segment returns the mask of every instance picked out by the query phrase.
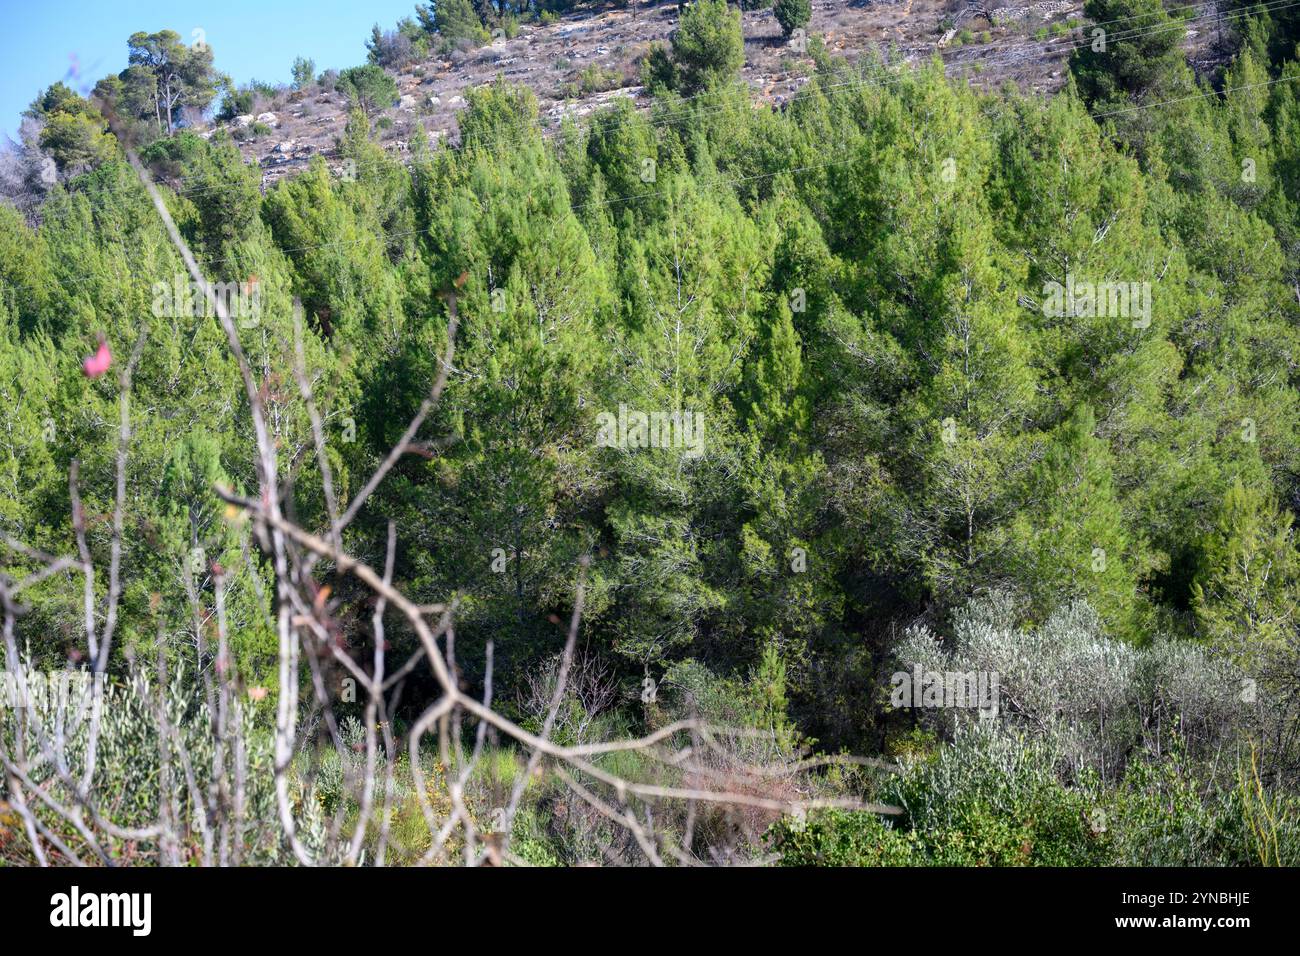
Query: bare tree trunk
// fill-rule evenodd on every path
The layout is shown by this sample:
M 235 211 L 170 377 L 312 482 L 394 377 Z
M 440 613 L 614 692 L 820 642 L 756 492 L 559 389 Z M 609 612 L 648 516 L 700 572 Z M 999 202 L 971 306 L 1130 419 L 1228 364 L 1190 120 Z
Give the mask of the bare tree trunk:
M 171 81 L 174 74 L 168 74 L 166 81 L 166 96 L 167 126 L 168 136 L 172 135 L 174 131 L 173 126 L 173 117 L 172 115 L 173 101 L 171 89 Z

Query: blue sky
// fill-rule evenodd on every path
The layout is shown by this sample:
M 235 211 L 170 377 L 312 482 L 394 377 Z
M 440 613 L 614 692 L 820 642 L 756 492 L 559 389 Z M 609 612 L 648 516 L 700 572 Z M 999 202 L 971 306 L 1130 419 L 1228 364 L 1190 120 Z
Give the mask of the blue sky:
M 121 71 L 127 64 L 126 38 L 133 32 L 173 29 L 188 43 L 199 28 L 213 48 L 216 68 L 242 83 L 254 78 L 268 82 L 288 82 L 291 62 L 299 55 L 314 59 L 318 70 L 349 67 L 365 62 L 365 42 L 375 21 L 388 30 L 403 16 L 414 16 L 415 0 L 257 0 L 206 0 L 202 2 L 143 0 L 139 2 L 47 0 L 0 0 L 0 134 L 15 135 L 21 113 L 41 90 L 60 79 L 77 88 L 89 88 L 104 75 Z

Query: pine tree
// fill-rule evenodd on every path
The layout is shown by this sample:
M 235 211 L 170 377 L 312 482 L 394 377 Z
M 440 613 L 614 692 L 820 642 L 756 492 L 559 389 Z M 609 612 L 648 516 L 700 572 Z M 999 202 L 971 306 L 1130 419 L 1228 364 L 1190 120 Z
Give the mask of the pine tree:
M 1037 612 L 1042 615 L 1073 598 L 1085 598 L 1117 636 L 1132 638 L 1140 636 L 1137 575 L 1123 511 L 1115 489 L 1108 447 L 1095 436 L 1096 421 L 1090 409 L 1081 406 L 1048 437 L 1042 459 L 1029 479 L 1025 505 L 1017 514 L 1008 533 L 1009 568 L 1013 573 L 1012 582 L 1029 595 Z
M 1186 31 L 1180 20 L 1169 15 L 1159 0 L 1086 0 L 1084 14 L 1098 26 L 1090 30 L 1071 56 L 1070 67 L 1080 92 L 1089 104 L 1110 104 L 1119 99 L 1167 99 L 1174 89 L 1186 84 L 1181 42 Z
M 1251 673 L 1285 674 L 1300 645 L 1300 556 L 1297 552 L 1291 513 L 1280 511 L 1270 492 L 1245 485 L 1239 480 L 1234 482 L 1222 500 L 1213 528 L 1202 543 L 1198 574 L 1192 589 L 1196 617 L 1207 639 L 1231 654 Z
M 684 93 L 694 93 L 713 85 L 731 80 L 744 62 L 743 37 L 740 10 L 732 11 L 725 0 L 694 0 L 683 8 L 678 28 L 671 37 L 673 57 L 680 72 L 681 88 Z
M 807 26 L 811 18 L 811 6 L 809 0 L 774 0 L 773 11 L 775 17 L 780 25 L 785 36 L 789 37 L 796 29 Z

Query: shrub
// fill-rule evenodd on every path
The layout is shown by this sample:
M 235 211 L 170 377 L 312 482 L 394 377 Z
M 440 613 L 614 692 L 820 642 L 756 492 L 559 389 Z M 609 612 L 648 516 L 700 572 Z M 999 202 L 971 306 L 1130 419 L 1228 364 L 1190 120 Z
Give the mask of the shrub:
M 297 57 L 294 61 L 291 68 L 292 84 L 295 90 L 301 90 L 313 83 L 315 75 L 315 65 L 313 60 L 301 57 Z
M 903 670 L 919 664 L 923 671 L 997 674 L 1002 719 L 1019 731 L 1050 743 L 1072 767 L 1092 767 L 1113 782 L 1123 775 L 1125 756 L 1148 745 L 1157 750 L 1164 741 L 1153 740 L 1144 715 L 1158 711 L 1165 716 L 1165 729 L 1179 725 L 1195 753 L 1213 751 L 1254 719 L 1251 709 L 1239 699 L 1241 676 L 1232 666 L 1195 646 L 1159 640 L 1142 650 L 1106 636 L 1097 613 L 1083 601 L 1064 606 L 1038 626 L 1022 625 L 1023 605 L 1017 597 L 1005 591 L 970 604 L 954 615 L 952 637 L 947 644 L 924 626 L 909 630 L 896 650 L 897 663 Z M 947 707 L 920 711 L 923 720 L 949 731 L 981 719 L 975 710 Z
M 395 81 L 379 66 L 370 64 L 349 69 L 339 74 L 337 85 L 338 90 L 346 95 L 353 106 L 359 107 L 369 114 L 392 106 L 398 101 L 398 93 Z
M 209 712 L 202 686 L 191 673 L 177 670 L 161 693 L 156 681 L 140 673 L 122 683 L 107 682 L 102 689 L 102 717 L 92 789 L 97 794 L 112 795 L 111 805 L 100 803 L 119 827 L 143 827 L 157 822 L 160 802 L 160 703 L 164 702 L 171 735 L 172 781 L 183 781 L 169 794 L 178 820 L 192 820 L 206 811 L 193 800 L 216 784 L 211 779 L 214 743 Z M 230 727 L 238 730 L 246 758 L 245 825 L 242 842 L 244 863 L 285 865 L 293 860 L 281 838 L 275 803 L 272 748 L 269 733 L 255 729 L 255 706 L 236 699 Z M 57 722 L 63 726 L 67 741 L 61 751 L 72 779 L 80 779 L 85 767 L 90 720 L 71 717 L 83 700 L 81 684 L 71 684 L 70 707 L 62 708 L 56 694 L 32 695 L 30 710 L 0 707 L 0 743 L 12 754 L 19 721 L 25 721 L 28 736 L 38 726 L 50 732 Z M 301 835 L 309 842 L 324 833 L 317 802 L 303 799 L 302 789 L 295 780 L 295 798 Z M 50 766 L 28 767 L 35 781 L 61 800 L 71 800 Z M 85 848 L 79 835 L 69 825 L 61 837 L 74 851 Z M 58 828 L 62 819 L 50 814 L 44 822 Z M 23 686 L 31 686 L 33 672 L 25 669 Z M 193 787 L 185 785 L 186 773 L 193 776 Z M 184 769 L 177 752 L 184 747 Z M 0 804 L 5 798 L 4 786 L 0 783 Z
M 773 13 L 781 27 L 785 36 L 789 37 L 795 29 L 806 27 L 811 17 L 811 9 L 810 0 L 775 0 L 773 7 Z
M 1084 773 L 1073 788 L 1066 788 L 1056 774 L 1056 755 L 1046 743 L 1024 741 L 999 728 L 972 727 L 962 730 L 954 741 L 925 762 L 908 766 L 900 775 L 887 781 L 880 793 L 881 800 L 904 808 L 903 824 L 912 831 L 925 861 L 937 865 L 1099 865 L 1109 862 L 1112 852 L 1105 831 L 1095 832 L 1091 826 L 1101 797 L 1098 777 Z
M 597 64 L 590 64 L 580 72 L 578 81 L 581 91 L 585 94 L 599 93 L 618 88 L 622 83 L 622 74 L 615 70 L 603 68 Z
M 514 819 L 511 834 L 511 848 L 514 853 L 527 863 L 534 866 L 557 867 L 562 865 L 558 850 L 546 832 L 544 817 L 534 809 L 521 807 Z
M 673 56 L 680 74 L 681 88 L 684 92 L 694 92 L 732 78 L 744 63 L 743 39 L 740 12 L 732 10 L 724 0 L 697 0 L 683 9 L 678 29 L 671 38 Z
M 371 39 L 367 41 L 368 58 L 371 63 L 383 67 L 396 69 L 427 56 L 429 45 L 428 35 L 408 17 L 399 22 L 395 31 L 382 31 L 376 24 L 372 29 Z
M 783 866 L 905 866 L 917 864 L 917 846 L 915 841 L 886 824 L 875 813 L 833 809 L 811 814 L 807 820 L 790 817 L 783 818 L 768 831 L 767 838 Z
M 112 135 L 104 131 L 104 120 L 98 116 L 79 115 L 68 112 L 56 112 L 49 116 L 39 136 L 40 145 L 55 161 L 60 171 L 68 173 L 89 169 L 113 157 L 116 152 L 116 143 Z
M 217 119 L 221 121 L 229 121 L 240 115 L 247 115 L 253 112 L 255 101 L 255 92 L 250 88 L 246 87 L 238 90 L 229 90 L 224 97 L 221 109 L 217 114 Z
M 434 6 L 431 18 L 423 13 L 419 13 L 426 30 L 431 27 L 442 37 L 444 49 L 469 49 L 487 43 L 491 36 L 483 25 L 470 0 L 439 0 Z
M 697 715 L 718 726 L 750 728 L 766 732 L 763 736 L 741 737 L 732 742 L 738 761 L 751 761 L 761 764 L 776 763 L 798 750 L 802 742 L 786 713 L 785 669 L 773 644 L 768 646 L 748 680 L 719 678 L 700 662 L 689 659 L 673 665 L 665 673 L 661 683 L 664 707 L 681 716 Z
M 902 807 L 905 813 L 891 822 L 865 811 L 833 811 L 811 815 L 806 821 L 788 816 L 769 830 L 767 837 L 783 865 L 876 866 L 1016 866 L 1021 865 L 1076 866 L 1109 864 L 1114 854 L 1105 828 L 1095 828 L 1097 801 L 1094 791 L 1086 787 L 1068 789 L 1055 777 L 1051 754 L 1002 734 L 971 731 L 927 761 L 911 765 L 880 789 L 882 800 Z
M 678 86 L 679 79 L 676 65 L 673 61 L 667 46 L 661 43 L 654 43 L 640 62 L 641 83 L 649 90 L 672 90 Z

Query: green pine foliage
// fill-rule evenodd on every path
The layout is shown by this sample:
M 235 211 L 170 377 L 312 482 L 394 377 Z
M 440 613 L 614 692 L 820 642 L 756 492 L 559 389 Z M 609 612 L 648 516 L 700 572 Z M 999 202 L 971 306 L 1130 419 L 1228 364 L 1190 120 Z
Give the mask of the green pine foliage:
M 613 663 L 621 721 L 654 721 L 634 700 L 647 677 L 778 738 L 783 748 L 919 750 L 922 759 L 879 795 L 907 808 L 895 826 L 852 812 L 778 823 L 771 836 L 784 863 L 1072 864 L 1144 861 L 1141 834 L 1159 815 L 1152 793 L 1176 796 L 1179 826 L 1233 860 L 1252 858 L 1233 786 L 1148 757 L 1169 743 L 1137 732 L 1095 780 L 1047 749 L 932 732 L 954 743 L 916 742 L 914 722 L 880 702 L 907 623 L 982 628 L 1045 662 L 1054 648 L 1103 649 L 1117 687 L 1142 689 L 1169 662 L 1148 648 L 1197 648 L 1278 695 L 1292 721 L 1300 628 L 1300 564 L 1293 524 L 1300 487 L 1300 96 L 1296 64 L 1275 54 L 1278 26 L 1265 24 L 1223 74 L 1224 95 L 1198 96 L 1174 29 L 1075 53 L 1071 85 L 1053 98 L 973 91 L 933 64 L 912 70 L 818 57 L 818 71 L 786 109 L 759 108 L 727 84 L 745 60 L 739 13 L 720 0 L 687 5 L 671 51 L 655 56 L 656 102 L 647 115 L 625 101 L 547 137 L 533 95 L 500 81 L 469 93 L 458 148 L 418 146 L 405 167 L 372 141 L 368 115 L 394 102 L 394 80 L 373 63 L 339 75 L 354 104 L 339 150 L 356 175 L 340 176 L 321 161 L 265 191 L 230 139 L 167 130 L 186 98 L 204 98 L 204 62 L 167 112 L 146 113 L 158 63 L 180 57 L 165 34 L 133 36 L 137 74 L 113 78 L 116 101 L 159 137 L 142 156 L 161 177 L 206 187 L 164 192 L 209 277 L 259 295 L 240 340 L 262 379 L 300 523 L 325 527 L 325 490 L 295 374 L 297 341 L 325 428 L 334 488 L 345 506 L 394 443 L 436 378 L 454 294 L 460 326 L 445 399 L 344 536 L 347 548 L 382 565 L 390 518 L 399 533 L 393 577 L 422 603 L 458 596 L 457 649 L 466 682 L 482 681 L 482 647 L 495 642 L 497 694 L 508 699 L 559 648 L 581 558 L 591 556 L 583 643 Z M 246 528 L 214 500 L 212 485 L 254 486 L 246 399 L 227 345 L 211 315 L 156 304 L 185 273 L 149 202 L 95 110 L 57 85 L 33 103 L 60 174 L 34 218 L 0 207 L 0 532 L 62 554 L 71 539 L 67 470 L 77 460 L 92 554 L 108 552 L 120 400 L 115 373 L 89 381 L 79 367 L 102 333 L 120 363 L 144 339 L 132 392 L 120 653 L 163 650 L 186 661 L 223 568 L 237 668 L 250 684 L 275 666 L 270 575 Z M 32 588 L 18 635 L 40 665 L 62 664 L 76 637 L 81 590 L 58 575 Z M 480 15 L 463 0 L 420 15 L 452 44 L 483 40 Z M 1178 26 L 1154 0 L 1088 3 L 1090 18 Z M 336 581 L 341 627 L 361 627 L 372 611 L 353 583 Z M 1015 605 L 1017 620 L 1000 631 L 968 609 L 995 594 Z M 1269 753 L 1270 786 L 1295 779 L 1294 745 Z M 807 4 L 777 2 L 786 32 L 807 22 Z M 392 660 L 415 647 L 413 634 L 393 631 Z M 1194 813 L 1189 795 L 1202 783 L 1215 799 Z
M 811 16 L 811 5 L 809 0 L 774 0 L 772 9 L 775 17 L 780 25 L 784 34 L 788 37 L 797 29 L 808 26 Z
M 680 73 L 680 86 L 685 93 L 694 93 L 718 83 L 731 80 L 744 61 L 743 40 L 740 11 L 731 9 L 726 0 L 694 0 L 683 8 L 678 28 L 671 37 L 672 54 Z

